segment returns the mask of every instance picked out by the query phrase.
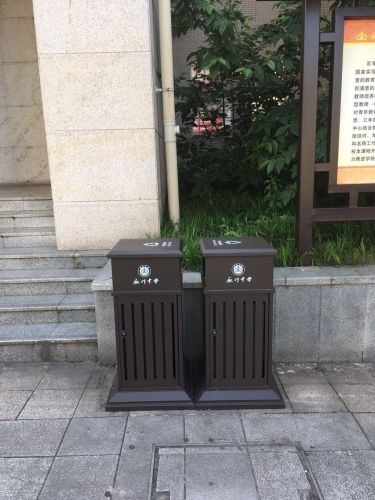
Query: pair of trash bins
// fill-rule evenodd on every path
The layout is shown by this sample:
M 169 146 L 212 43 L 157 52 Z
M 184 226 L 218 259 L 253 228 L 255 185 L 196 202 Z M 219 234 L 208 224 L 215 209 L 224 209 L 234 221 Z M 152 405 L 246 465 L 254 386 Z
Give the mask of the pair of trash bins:
M 234 408 L 280 408 L 285 405 L 272 375 L 273 272 L 275 251 L 262 237 L 201 239 L 201 246 L 204 262 L 204 354 L 201 366 L 190 367 L 184 358 L 182 320 L 182 304 L 183 294 L 181 270 L 182 244 L 181 239 L 121 240 L 109 254 L 112 264 L 117 356 L 117 378 L 105 408 L 109 411 L 145 409 Z

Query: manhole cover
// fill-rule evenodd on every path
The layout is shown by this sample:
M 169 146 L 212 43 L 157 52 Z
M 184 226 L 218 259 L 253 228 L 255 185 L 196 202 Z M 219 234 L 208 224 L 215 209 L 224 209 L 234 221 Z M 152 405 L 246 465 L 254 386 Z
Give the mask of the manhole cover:
M 317 486 L 300 445 L 274 444 L 265 445 L 251 444 L 216 444 L 214 445 L 190 445 L 155 447 L 154 452 L 150 498 L 152 500 L 234 500 L 256 500 L 317 500 L 322 498 L 318 491 Z

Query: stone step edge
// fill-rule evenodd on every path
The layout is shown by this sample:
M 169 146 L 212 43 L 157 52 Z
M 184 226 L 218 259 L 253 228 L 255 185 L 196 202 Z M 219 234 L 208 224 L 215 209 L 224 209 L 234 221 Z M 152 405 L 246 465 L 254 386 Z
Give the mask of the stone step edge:
M 92 282 L 95 277 L 80 277 L 69 276 L 65 277 L 51 277 L 29 278 L 25 277 L 25 278 L 0 278 L 0 284 L 24 284 L 49 283 L 66 282 L 73 283 L 77 282 L 81 283 Z M 99 268 L 84 268 L 87 269 L 101 269 Z
M 45 209 L 47 210 L 30 210 L 8 211 L 1 211 L 0 209 L 0 219 L 5 218 L 10 218 L 14 219 L 19 218 L 29 218 L 50 217 L 54 217 L 53 210 L 49 210 Z
M 17 228 L 17 231 L 12 231 L 11 228 L 4 228 L 0 227 L 0 236 L 9 238 L 16 237 L 44 236 L 55 235 L 55 227 L 37 227 Z
M 89 336 L 75 337 L 53 337 L 49 338 L 43 337 L 44 338 L 24 339 L 8 339 L 0 338 L 0 347 L 4 346 L 21 345 L 47 344 L 60 344 L 89 343 L 93 343 L 97 344 L 97 336 Z
M 86 342 L 97 342 L 97 336 L 96 323 L 78 322 L 65 323 L 56 322 L 52 323 L 29 324 L 31 325 L 17 323 L 12 325 L 1 325 L 0 346 L 9 345 L 20 345 L 40 343 L 63 343 Z
M 17 306 L 11 307 L 12 306 L 0 307 L 0 313 L 18 312 L 55 311 L 68 311 L 91 310 L 89 311 L 95 310 L 95 304 L 76 304 L 78 305 L 71 304 L 66 305 L 59 305 L 47 306 L 49 305 L 43 306 L 38 305 L 32 306 Z M 69 297 L 74 294 L 68 294 Z
M 72 258 L 97 257 L 106 257 L 109 251 L 110 250 L 58 250 L 54 247 L 33 247 L 29 248 L 15 247 L 9 247 L 5 249 L 0 248 L 0 259 L 19 259 L 42 258 Z M 1 251 L 6 250 L 7 252 L 14 251 L 14 253 L 8 253 L 2 254 Z M 23 253 L 22 250 L 26 250 L 30 253 Z M 41 250 L 41 253 L 37 253 L 36 250 L 37 249 Z M 49 250 L 53 250 L 52 254 Z

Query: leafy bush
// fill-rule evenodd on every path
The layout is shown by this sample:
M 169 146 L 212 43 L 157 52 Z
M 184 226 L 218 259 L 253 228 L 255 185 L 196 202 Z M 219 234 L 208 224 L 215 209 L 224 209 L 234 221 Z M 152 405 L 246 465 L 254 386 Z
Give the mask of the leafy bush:
M 201 29 L 205 36 L 205 43 L 189 56 L 189 61 L 195 69 L 196 76 L 190 78 L 180 77 L 176 83 L 177 109 L 180 114 L 183 126 L 178 142 L 181 185 L 185 194 L 205 198 L 224 188 L 262 192 L 267 205 L 273 210 L 289 204 L 294 199 L 296 191 L 297 164 L 300 67 L 301 3 L 293 1 L 279 4 L 279 13 L 276 19 L 254 29 L 247 18 L 241 14 L 241 0 L 178 0 L 174 9 L 174 33 L 177 37 L 191 29 Z M 322 126 L 317 135 L 317 161 L 324 161 L 326 152 L 326 132 L 323 125 L 326 120 L 326 108 L 323 104 L 320 119 Z M 198 115 L 206 126 L 203 134 L 195 135 L 190 132 Z M 323 79 L 329 74 L 329 57 L 321 57 L 321 75 Z M 328 101 L 322 91 L 322 104 Z M 223 127 L 217 128 L 218 119 Z M 232 115 L 228 121 L 228 109 Z

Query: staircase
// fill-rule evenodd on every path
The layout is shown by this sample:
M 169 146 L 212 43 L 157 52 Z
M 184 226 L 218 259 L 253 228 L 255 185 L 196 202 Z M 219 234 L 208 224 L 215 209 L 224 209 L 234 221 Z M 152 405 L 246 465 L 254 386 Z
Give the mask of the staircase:
M 1 186 L 0 191 L 0 362 L 11 361 L 39 361 L 43 360 L 72 361 L 95 359 L 97 354 L 94 296 L 90 289 L 92 281 L 106 261 L 106 251 L 58 251 L 56 245 L 50 186 Z

